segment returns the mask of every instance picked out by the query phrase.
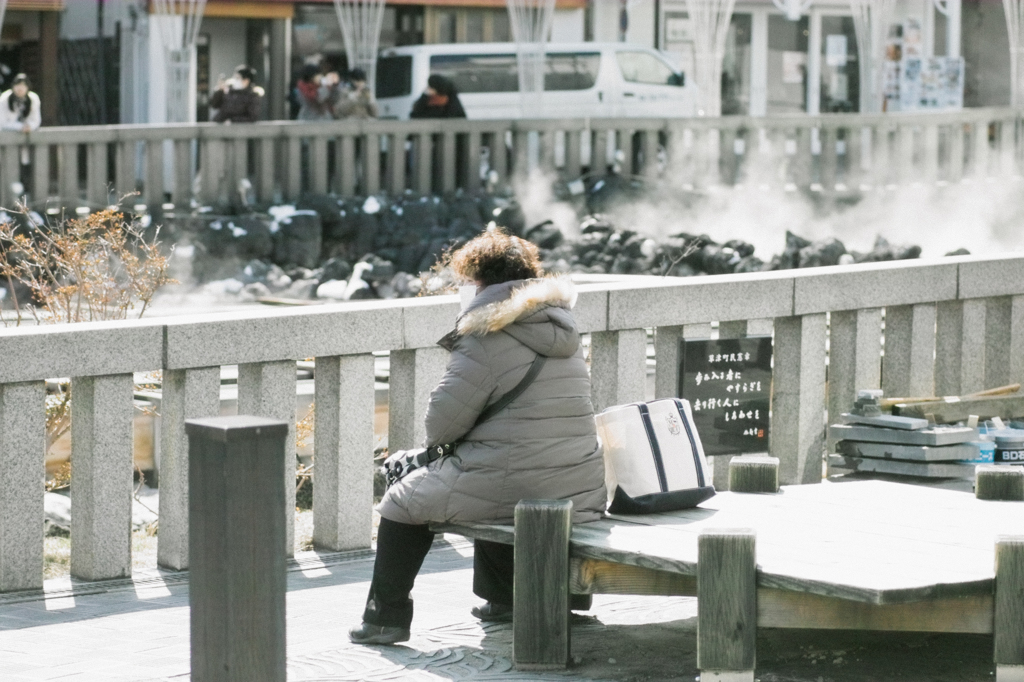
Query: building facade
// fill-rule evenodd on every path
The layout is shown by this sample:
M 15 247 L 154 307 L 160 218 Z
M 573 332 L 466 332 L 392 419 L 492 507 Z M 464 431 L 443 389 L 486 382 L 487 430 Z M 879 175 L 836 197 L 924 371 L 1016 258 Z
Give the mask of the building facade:
M 162 28 L 181 25 L 179 18 L 154 15 L 150 0 L 10 0 L 0 38 L 0 87 L 16 72 L 27 72 L 41 98 L 45 125 L 164 122 L 169 119 Z M 800 18 L 791 18 L 782 10 L 786 0 L 738 0 L 730 23 L 722 78 L 723 114 L 759 114 L 859 112 L 861 86 L 856 32 L 848 0 L 801 0 Z M 886 110 L 1008 105 L 1010 96 L 1009 44 L 1001 0 L 898 0 L 890 36 Z M 294 114 L 290 99 L 296 76 L 306 63 L 319 63 L 323 71 L 347 69 L 345 51 L 332 0 L 208 0 L 192 63 L 188 119 L 210 120 L 209 97 L 221 77 L 229 77 L 242 62 L 256 69 L 256 82 L 266 90 L 264 116 L 273 120 Z M 693 72 L 693 36 L 685 0 L 557 0 L 551 41 L 623 41 L 662 50 L 685 73 Z M 380 47 L 427 43 L 511 41 L 506 0 L 388 0 L 385 11 Z M 941 76 L 949 91 L 933 97 L 924 91 Z

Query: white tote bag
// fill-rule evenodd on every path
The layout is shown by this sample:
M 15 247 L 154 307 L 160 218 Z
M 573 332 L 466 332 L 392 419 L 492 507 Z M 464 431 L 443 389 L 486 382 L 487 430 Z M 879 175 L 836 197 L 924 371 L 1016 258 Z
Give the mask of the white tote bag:
M 635 403 L 611 407 L 596 416 L 598 434 L 603 444 L 607 486 L 609 497 L 609 513 L 642 514 L 691 508 L 714 495 L 707 463 L 699 437 L 694 426 L 689 402 L 681 399 L 664 399 L 645 403 Z

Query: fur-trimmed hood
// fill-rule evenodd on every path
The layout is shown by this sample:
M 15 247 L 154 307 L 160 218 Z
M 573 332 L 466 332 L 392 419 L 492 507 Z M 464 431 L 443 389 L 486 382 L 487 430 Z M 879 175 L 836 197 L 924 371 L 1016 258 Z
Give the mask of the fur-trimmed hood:
M 455 335 L 460 336 L 479 336 L 504 331 L 538 353 L 550 357 L 570 357 L 579 346 L 579 336 L 571 311 L 576 299 L 575 289 L 570 279 L 562 277 L 512 281 L 487 287 L 477 295 L 458 319 Z

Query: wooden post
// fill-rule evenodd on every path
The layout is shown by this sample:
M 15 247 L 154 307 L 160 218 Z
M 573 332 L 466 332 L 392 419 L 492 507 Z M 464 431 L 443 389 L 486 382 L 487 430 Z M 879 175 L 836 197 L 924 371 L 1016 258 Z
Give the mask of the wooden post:
M 572 501 L 522 500 L 515 507 L 515 558 L 513 629 L 513 661 L 518 670 L 564 669 L 567 665 L 570 654 L 569 601 L 569 543 L 571 531 Z
M 983 500 L 1024 501 L 1024 467 L 1001 464 L 976 466 L 975 491 L 977 498 Z
M 1024 536 L 1000 536 L 996 542 L 995 559 L 996 582 L 994 604 L 994 661 L 996 665 L 996 682 L 1021 682 L 1024 678 Z
M 703 681 L 712 680 L 719 682 L 753 682 L 756 653 L 757 596 L 756 589 L 756 538 L 753 531 L 747 529 L 702 531 L 698 539 L 697 591 L 698 598 L 697 664 Z
M 284 422 L 248 416 L 232 416 L 187 421 L 186 430 L 189 440 L 189 514 L 191 518 L 189 537 L 190 568 L 191 674 L 194 682 L 285 682 L 285 594 L 286 590 L 285 543 L 285 518 L 279 511 L 285 502 L 285 482 L 279 474 L 290 426 Z
M 744 455 L 733 458 L 729 464 L 729 490 L 733 492 L 748 493 L 777 493 L 779 488 L 779 458 L 760 455 Z

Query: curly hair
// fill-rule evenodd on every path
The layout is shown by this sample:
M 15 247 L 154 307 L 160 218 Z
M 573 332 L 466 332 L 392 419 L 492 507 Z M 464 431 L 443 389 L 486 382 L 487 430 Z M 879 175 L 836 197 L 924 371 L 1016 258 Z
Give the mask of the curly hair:
M 509 235 L 499 229 L 489 229 L 471 240 L 450 255 L 449 266 L 458 277 L 477 282 L 487 286 L 514 280 L 535 278 L 543 275 L 537 246 L 530 242 L 515 236 Z

